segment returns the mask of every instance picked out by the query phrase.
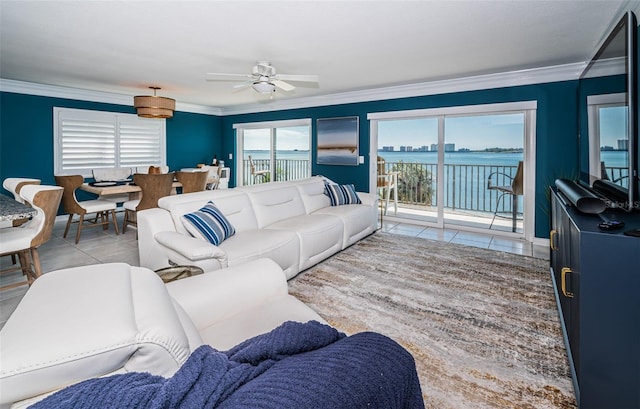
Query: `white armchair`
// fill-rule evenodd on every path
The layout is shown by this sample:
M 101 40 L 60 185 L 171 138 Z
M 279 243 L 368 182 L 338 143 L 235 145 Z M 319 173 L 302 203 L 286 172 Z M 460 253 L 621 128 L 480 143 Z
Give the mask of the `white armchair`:
M 270 331 L 286 321 L 306 322 L 312 320 L 325 323 L 314 311 L 289 294 L 285 277 L 281 269 L 271 260 L 260 259 L 235 267 L 182 279 L 165 285 L 157 274 L 150 270 L 121 263 L 94 265 L 55 271 L 46 274 L 34 283 L 0 332 L 0 391 L 0 406 L 19 402 L 18 407 L 25 406 L 43 398 L 49 393 L 87 379 L 118 373 L 145 372 L 166 377 L 173 375 L 195 349 L 206 343 L 219 350 L 225 350 L 251 337 Z

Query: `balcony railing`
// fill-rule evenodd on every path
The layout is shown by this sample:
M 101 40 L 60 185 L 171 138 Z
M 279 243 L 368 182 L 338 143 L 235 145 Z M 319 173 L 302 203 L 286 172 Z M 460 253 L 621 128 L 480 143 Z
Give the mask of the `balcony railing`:
M 498 213 L 510 213 L 512 209 L 512 200 L 498 200 L 501 192 L 487 188 L 488 180 L 491 174 L 493 186 L 510 186 L 518 167 L 513 165 L 444 164 L 444 209 L 478 212 L 494 212 L 498 205 Z M 403 204 L 437 207 L 437 164 L 431 163 L 385 162 L 387 172 L 398 171 L 398 201 Z M 311 176 L 310 162 L 306 160 L 275 159 L 276 168 L 275 181 L 281 181 L 301 179 Z M 606 167 L 606 173 L 611 180 L 626 180 L 627 168 L 621 167 Z M 249 161 L 244 159 L 244 185 L 250 185 L 254 184 Z M 256 171 L 270 169 L 270 159 L 254 159 Z M 522 209 L 522 197 L 519 197 L 518 209 Z M 261 183 L 263 178 L 257 178 L 255 183 Z
M 310 176 L 310 160 L 276 159 L 275 162 L 276 168 L 275 181 L 282 181 L 302 179 Z M 261 183 L 265 181 L 271 181 L 270 176 L 268 179 L 259 177 L 254 181 L 249 160 L 246 158 L 243 162 L 243 169 L 244 181 L 243 185 L 251 185 L 255 183 Z M 271 159 L 254 159 L 253 161 L 256 170 L 271 170 Z

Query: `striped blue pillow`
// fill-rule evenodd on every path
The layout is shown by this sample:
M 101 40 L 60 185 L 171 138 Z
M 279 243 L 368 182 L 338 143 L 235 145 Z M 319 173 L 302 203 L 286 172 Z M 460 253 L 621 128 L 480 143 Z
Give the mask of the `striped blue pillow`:
M 335 206 L 351 204 L 360 204 L 362 203 L 356 192 L 353 184 L 342 185 L 325 183 L 325 194 L 329 197 L 331 202 L 331 206 Z
M 211 200 L 206 205 L 197 211 L 192 213 L 186 214 L 182 216 L 183 224 L 188 232 L 194 237 L 207 241 L 215 245 L 218 245 L 228 238 L 235 234 L 235 229 L 228 220 Z

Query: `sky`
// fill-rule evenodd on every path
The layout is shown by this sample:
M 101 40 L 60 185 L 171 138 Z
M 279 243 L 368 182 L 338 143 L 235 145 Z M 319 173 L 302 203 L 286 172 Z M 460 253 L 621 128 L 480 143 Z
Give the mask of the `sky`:
M 524 113 L 504 114 L 469 116 L 451 116 L 445 118 L 445 143 L 455 143 L 455 149 L 466 148 L 472 150 L 482 150 L 486 148 L 523 148 L 524 140 Z M 378 121 L 378 146 L 394 146 L 397 151 L 401 145 L 416 147 L 427 146 L 437 143 L 437 118 L 426 118 L 422 119 L 413 119 Z
M 445 143 L 454 143 L 456 149 L 465 148 L 472 150 L 482 150 L 486 148 L 522 148 L 524 141 L 524 113 L 504 114 L 453 117 L 445 117 Z M 417 119 L 383 120 L 378 123 L 378 146 L 394 146 L 398 151 L 401 145 L 415 147 L 428 146 L 437 143 L 437 117 Z M 626 134 L 626 107 L 602 108 L 600 115 L 601 137 L 601 146 L 607 145 L 616 148 L 618 139 L 623 139 Z M 277 150 L 309 150 L 309 128 L 305 126 L 277 128 L 276 140 Z M 269 150 L 269 129 L 245 129 L 244 134 L 245 138 L 244 143 L 245 150 Z

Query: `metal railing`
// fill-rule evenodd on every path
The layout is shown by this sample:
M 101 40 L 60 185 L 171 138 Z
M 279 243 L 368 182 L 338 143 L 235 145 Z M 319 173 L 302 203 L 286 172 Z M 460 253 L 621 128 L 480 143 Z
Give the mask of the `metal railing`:
M 517 170 L 517 165 L 444 164 L 444 208 L 452 210 L 461 210 L 477 212 L 493 212 L 508 213 L 512 211 L 512 200 L 498 200 L 502 192 L 494 189 L 488 189 L 488 181 L 491 176 L 492 186 L 510 186 Z M 418 163 L 402 162 L 385 162 L 386 172 L 398 172 L 398 202 L 405 204 L 437 207 L 437 163 Z M 301 179 L 311 176 L 310 160 L 276 159 L 275 181 L 281 181 Z M 622 167 L 605 167 L 608 178 L 624 183 L 629 169 Z M 244 186 L 264 182 L 264 178 L 253 178 L 249 161 L 244 159 Z M 271 160 L 267 159 L 254 159 L 256 171 L 270 169 Z M 519 197 L 518 209 L 522 209 L 522 197 Z
M 311 176 L 310 160 L 276 159 L 275 162 L 275 181 L 282 181 L 302 179 Z M 246 158 L 243 162 L 243 174 L 244 176 L 243 185 L 251 185 L 268 181 L 271 181 L 271 175 L 265 178 L 259 177 L 255 178 L 255 182 L 251 170 L 250 161 Z M 271 159 L 255 159 L 253 160 L 256 171 L 265 170 L 271 170 Z

